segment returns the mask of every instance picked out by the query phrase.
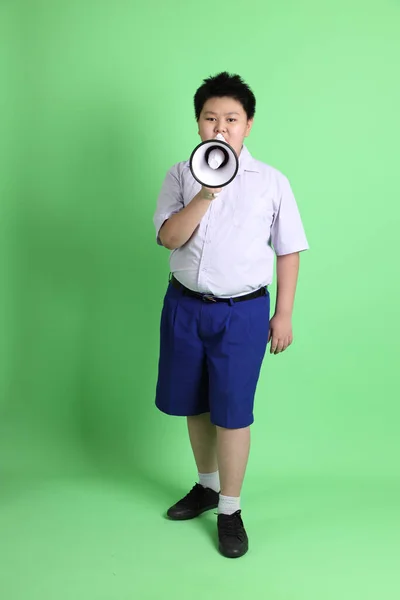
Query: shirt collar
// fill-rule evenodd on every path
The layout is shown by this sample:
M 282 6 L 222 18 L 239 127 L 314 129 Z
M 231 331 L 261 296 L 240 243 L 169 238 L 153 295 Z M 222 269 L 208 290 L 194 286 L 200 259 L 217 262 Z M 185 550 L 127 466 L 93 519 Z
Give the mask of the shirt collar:
M 255 172 L 259 173 L 260 171 L 257 161 L 254 159 L 245 145 L 243 145 L 239 157 L 239 167 L 238 174 L 242 174 L 245 171 Z

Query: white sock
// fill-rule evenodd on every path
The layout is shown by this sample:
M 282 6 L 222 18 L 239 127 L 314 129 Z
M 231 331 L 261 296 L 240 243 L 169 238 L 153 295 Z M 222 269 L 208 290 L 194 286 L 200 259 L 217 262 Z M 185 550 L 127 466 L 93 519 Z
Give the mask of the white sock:
M 233 497 L 225 496 L 220 494 L 219 501 L 218 510 L 218 514 L 222 514 L 231 515 L 240 509 L 240 497 Z
M 213 473 L 201 474 L 203 473 L 198 473 L 199 479 L 199 483 L 204 487 L 210 488 L 216 492 L 220 493 L 220 488 L 219 471 L 217 471 Z

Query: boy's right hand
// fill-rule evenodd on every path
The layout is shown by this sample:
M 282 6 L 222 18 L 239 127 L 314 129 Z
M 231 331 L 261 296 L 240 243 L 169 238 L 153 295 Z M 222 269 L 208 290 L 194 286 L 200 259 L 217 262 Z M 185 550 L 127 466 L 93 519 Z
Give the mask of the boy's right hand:
M 224 188 L 210 188 L 203 186 L 202 187 L 201 192 L 201 196 L 203 199 L 214 200 L 222 190 Z

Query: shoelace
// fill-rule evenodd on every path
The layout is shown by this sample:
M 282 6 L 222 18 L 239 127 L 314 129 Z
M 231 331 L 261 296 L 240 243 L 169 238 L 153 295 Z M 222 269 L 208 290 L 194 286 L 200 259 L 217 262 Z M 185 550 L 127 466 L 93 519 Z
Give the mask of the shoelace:
M 241 541 L 245 540 L 243 528 L 244 529 L 242 520 L 239 514 L 233 514 L 232 518 L 220 520 L 219 530 L 222 537 L 237 537 Z
M 202 491 L 202 487 L 197 483 L 196 483 L 187 495 L 181 500 L 181 504 L 185 504 L 190 503 L 194 500 L 198 500 L 200 496 L 200 492 Z

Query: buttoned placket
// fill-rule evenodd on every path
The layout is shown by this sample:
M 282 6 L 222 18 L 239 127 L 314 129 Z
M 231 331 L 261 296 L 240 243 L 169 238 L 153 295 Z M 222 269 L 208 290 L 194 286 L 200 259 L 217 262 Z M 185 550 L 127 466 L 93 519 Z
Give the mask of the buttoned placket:
M 213 224 L 216 206 L 215 205 L 216 200 L 213 200 L 210 205 L 209 209 L 207 213 L 207 223 L 205 228 L 203 248 L 202 254 L 200 262 L 199 273 L 199 285 L 204 289 L 208 289 L 208 269 L 211 263 L 211 258 L 212 224 Z
M 209 207 L 208 218 L 205 229 L 202 256 L 200 261 L 198 282 L 200 287 L 204 289 L 209 289 L 208 270 L 212 263 L 212 248 L 213 236 L 217 234 L 214 230 L 215 224 L 222 210 L 222 206 L 223 198 L 218 198 L 213 200 Z M 238 203 L 242 180 L 243 169 L 239 169 L 238 173 L 235 180 L 237 188 L 234 195 L 235 196 L 230 199 Z

